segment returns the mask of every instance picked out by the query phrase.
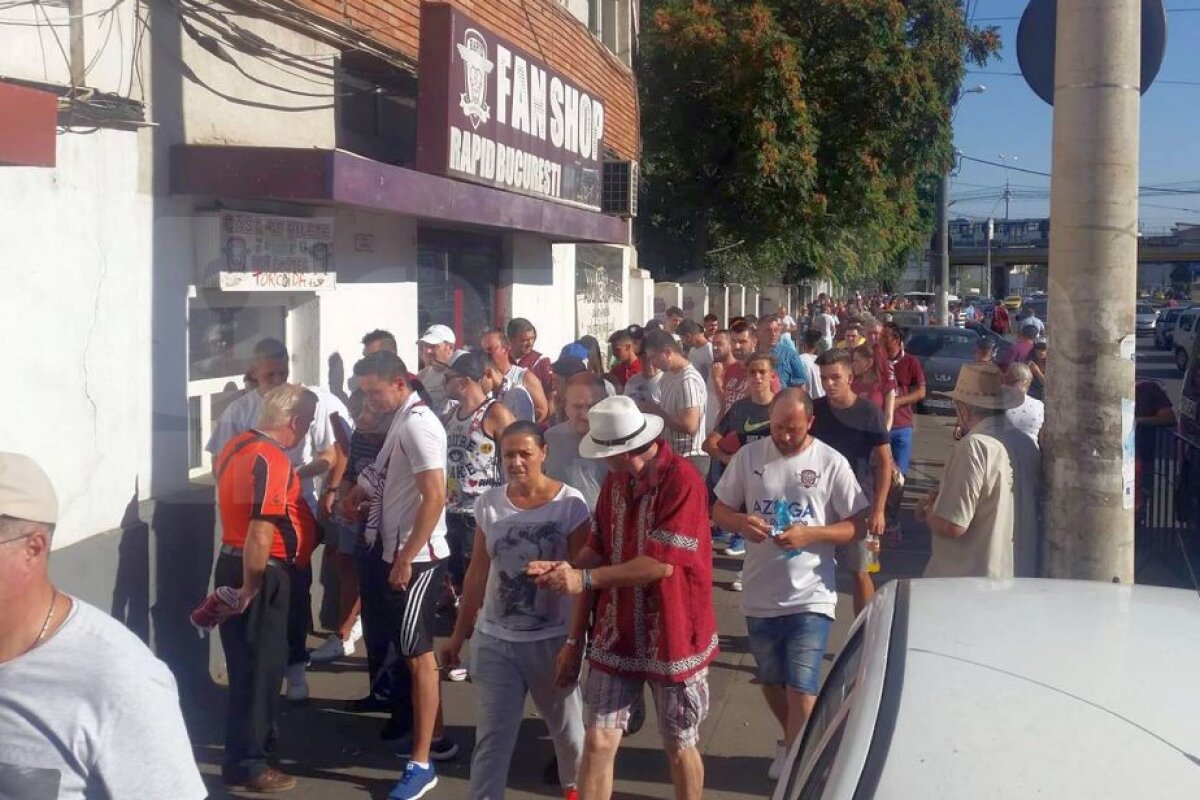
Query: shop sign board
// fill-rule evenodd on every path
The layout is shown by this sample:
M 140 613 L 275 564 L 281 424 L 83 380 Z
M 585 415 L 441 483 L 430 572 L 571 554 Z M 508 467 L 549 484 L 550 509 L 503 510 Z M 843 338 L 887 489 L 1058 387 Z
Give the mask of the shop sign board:
M 456 8 L 441 2 L 422 3 L 419 68 L 417 169 L 599 211 L 605 111 L 602 100 Z

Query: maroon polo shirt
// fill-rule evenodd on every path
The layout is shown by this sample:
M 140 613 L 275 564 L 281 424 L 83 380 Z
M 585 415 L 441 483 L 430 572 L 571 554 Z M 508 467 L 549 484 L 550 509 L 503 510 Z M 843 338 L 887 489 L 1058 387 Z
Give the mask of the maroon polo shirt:
M 902 350 L 899 356 L 890 360 L 897 396 L 903 396 L 926 384 L 926 378 L 919 361 L 913 356 Z M 909 428 L 913 427 L 914 405 L 896 406 L 893 418 L 893 429 L 900 428 Z

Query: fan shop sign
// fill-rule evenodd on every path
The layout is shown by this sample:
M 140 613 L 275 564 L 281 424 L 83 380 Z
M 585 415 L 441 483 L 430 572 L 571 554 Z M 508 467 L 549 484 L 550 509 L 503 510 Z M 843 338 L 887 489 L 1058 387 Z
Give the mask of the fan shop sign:
M 420 170 L 596 210 L 600 208 L 600 183 L 605 113 L 602 101 L 451 6 L 441 3 L 426 3 L 422 5 L 419 74 L 417 166 Z

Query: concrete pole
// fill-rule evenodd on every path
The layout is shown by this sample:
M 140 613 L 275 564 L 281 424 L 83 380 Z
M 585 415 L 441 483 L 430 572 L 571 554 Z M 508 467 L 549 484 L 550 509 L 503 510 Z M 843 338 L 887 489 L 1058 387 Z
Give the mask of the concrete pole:
M 1141 0 L 1058 0 L 1049 265 L 1049 325 L 1051 346 L 1047 375 L 1045 451 L 1046 573 L 1052 577 L 1132 582 L 1134 574 L 1132 439 L 1134 381 L 1133 346 L 1137 256 L 1140 47 Z
M 948 167 L 941 177 L 937 193 L 938 211 L 938 266 L 936 288 L 936 306 L 933 310 L 937 315 L 937 324 L 949 325 L 948 307 L 949 275 L 948 200 L 950 177 Z

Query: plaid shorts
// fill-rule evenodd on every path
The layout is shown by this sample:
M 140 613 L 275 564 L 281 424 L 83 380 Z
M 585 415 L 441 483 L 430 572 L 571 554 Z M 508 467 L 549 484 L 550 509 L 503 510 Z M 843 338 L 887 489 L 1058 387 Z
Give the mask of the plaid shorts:
M 628 730 L 629 722 L 635 708 L 644 701 L 644 685 L 649 684 L 656 709 L 659 728 L 664 742 L 680 748 L 695 747 L 699 740 L 699 728 L 709 711 L 709 692 L 706 667 L 681 683 L 665 683 L 611 674 L 591 667 L 584 685 L 583 696 L 585 707 L 584 722 L 585 728 Z

